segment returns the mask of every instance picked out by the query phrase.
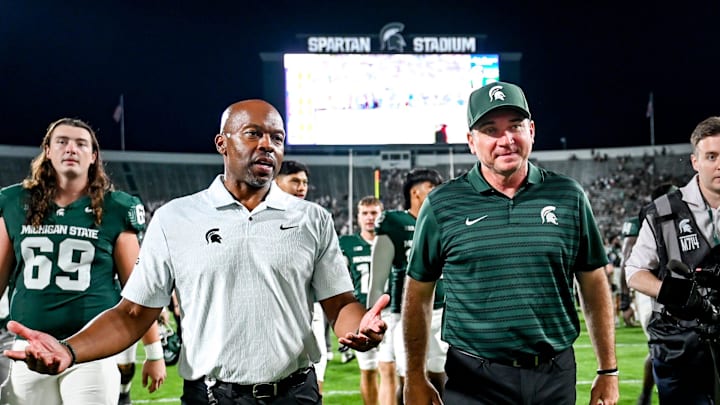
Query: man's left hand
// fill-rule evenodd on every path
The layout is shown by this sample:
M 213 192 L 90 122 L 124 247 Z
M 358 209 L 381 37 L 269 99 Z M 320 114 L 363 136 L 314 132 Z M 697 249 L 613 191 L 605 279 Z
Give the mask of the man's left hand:
M 619 399 L 618 376 L 614 375 L 598 375 L 593 382 L 591 390 L 591 397 L 588 405 L 616 405 Z
M 377 301 L 371 309 L 367 311 L 361 320 L 359 327 L 356 333 L 348 333 L 343 337 L 339 337 L 339 343 L 358 351 L 364 352 L 378 346 L 382 340 L 387 327 L 386 323 L 382 320 L 380 314 L 381 310 L 389 304 L 390 300 L 390 296 L 384 293 Z
M 157 360 L 145 360 L 142 372 L 142 383 L 143 387 L 147 387 L 149 393 L 152 393 L 158 389 L 164 382 L 167 377 L 165 361 L 164 358 Z

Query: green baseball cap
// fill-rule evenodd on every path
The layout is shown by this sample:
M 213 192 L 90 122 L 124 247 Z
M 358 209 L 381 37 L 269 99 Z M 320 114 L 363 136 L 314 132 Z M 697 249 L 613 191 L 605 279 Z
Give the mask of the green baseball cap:
M 493 82 L 482 87 L 474 91 L 470 94 L 467 111 L 469 128 L 471 128 L 485 115 L 490 112 L 503 107 L 516 109 L 527 118 L 531 118 L 531 116 L 526 98 L 521 88 L 515 84 L 504 82 Z

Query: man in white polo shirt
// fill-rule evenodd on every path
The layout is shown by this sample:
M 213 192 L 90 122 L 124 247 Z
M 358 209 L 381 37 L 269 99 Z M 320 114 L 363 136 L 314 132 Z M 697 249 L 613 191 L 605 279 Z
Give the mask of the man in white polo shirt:
M 55 375 L 76 363 L 109 356 L 122 350 L 140 338 L 168 302 L 174 287 L 180 305 L 184 330 L 178 370 L 184 380 L 183 404 L 216 403 L 220 405 L 261 401 L 321 403 L 312 364 L 320 359 L 319 349 L 311 330 L 312 304 L 315 299 L 320 302 L 342 344 L 361 351 L 369 350 L 381 341 L 386 327 L 378 314 L 388 301 L 387 296 L 367 313 L 354 296 L 329 213 L 319 205 L 284 194 L 272 180 L 284 158 L 284 134 L 282 117 L 273 106 L 262 100 L 245 100 L 229 106 L 222 115 L 220 133 L 215 136 L 216 149 L 223 156 L 224 170 L 205 191 L 173 200 L 157 210 L 147 231 L 137 264 L 123 291 L 123 301 L 92 321 L 80 332 L 60 343 L 49 335 L 28 329 L 16 322 L 9 322 L 8 329 L 26 339 L 29 344 L 24 351 L 5 351 L 7 357 L 25 361 L 30 369 Z

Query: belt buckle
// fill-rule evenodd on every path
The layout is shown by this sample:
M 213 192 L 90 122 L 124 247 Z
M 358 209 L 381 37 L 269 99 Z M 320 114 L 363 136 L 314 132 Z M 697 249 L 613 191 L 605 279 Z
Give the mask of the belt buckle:
M 521 361 L 517 359 L 513 359 L 512 363 L 511 365 L 516 368 L 538 367 L 540 363 L 540 356 L 536 355 L 533 356 L 529 358 L 525 360 L 528 360 L 526 361 Z
M 253 397 L 257 399 L 272 398 L 277 396 L 278 388 L 276 383 L 259 383 L 253 385 L 252 389 L 252 393 Z M 267 388 L 267 392 L 261 392 L 266 391 Z

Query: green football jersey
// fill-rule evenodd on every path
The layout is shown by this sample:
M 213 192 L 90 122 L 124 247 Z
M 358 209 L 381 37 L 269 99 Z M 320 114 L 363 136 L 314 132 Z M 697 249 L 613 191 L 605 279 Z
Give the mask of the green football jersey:
M 38 228 L 26 223 L 26 215 L 28 192 L 18 184 L 0 190 L 0 215 L 4 218 L 6 228 L 14 249 L 15 261 L 9 284 L 10 292 L 10 318 L 30 327 L 50 334 L 59 339 L 65 338 L 75 333 L 101 312 L 117 304 L 120 298 L 115 281 L 116 272 L 113 257 L 114 245 L 120 233 L 129 230 L 137 233 L 143 230 L 145 225 L 144 208 L 139 199 L 123 192 L 107 192 L 104 198 L 102 224 L 95 225 L 89 197 L 83 197 L 64 207 L 52 205 L 50 214 Z
M 631 217 L 626 219 L 623 225 L 622 229 L 621 234 L 623 238 L 628 237 L 637 237 L 639 234 L 640 225 L 639 220 L 637 216 Z
M 408 260 L 412 247 L 416 221 L 415 217 L 406 211 L 392 210 L 388 210 L 383 212 L 377 222 L 375 231 L 377 235 L 387 235 L 392 241 L 394 248 L 394 255 L 393 259 L 389 285 L 391 299 L 390 308 L 393 313 L 400 313 L 402 304 L 402 296 Z M 436 285 L 434 309 L 442 308 L 444 304 L 444 291 L 442 280 L 438 280 Z
M 352 279 L 354 288 L 354 295 L 363 306 L 366 305 L 369 288 L 369 275 L 371 260 L 371 244 L 364 240 L 360 234 L 356 233 L 351 235 L 344 235 L 339 238 L 339 242 L 341 250 L 346 259 L 349 273 Z

